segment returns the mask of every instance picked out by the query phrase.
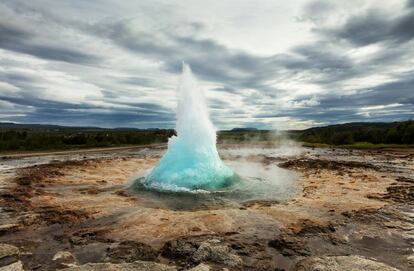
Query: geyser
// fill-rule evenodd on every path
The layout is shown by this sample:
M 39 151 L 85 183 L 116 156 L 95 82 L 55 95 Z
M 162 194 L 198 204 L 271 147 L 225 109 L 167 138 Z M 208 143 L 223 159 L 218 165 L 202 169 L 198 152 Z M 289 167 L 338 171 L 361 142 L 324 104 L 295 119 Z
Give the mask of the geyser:
M 174 191 L 203 190 L 213 190 L 229 186 L 233 181 L 235 175 L 221 160 L 216 148 L 216 131 L 210 119 L 206 101 L 202 91 L 198 86 L 189 66 L 183 62 L 183 71 L 177 91 L 178 102 L 176 128 L 177 135 L 170 138 L 168 144 L 168 149 L 162 158 L 150 173 L 144 180 L 144 185 L 149 188 L 160 190 Z

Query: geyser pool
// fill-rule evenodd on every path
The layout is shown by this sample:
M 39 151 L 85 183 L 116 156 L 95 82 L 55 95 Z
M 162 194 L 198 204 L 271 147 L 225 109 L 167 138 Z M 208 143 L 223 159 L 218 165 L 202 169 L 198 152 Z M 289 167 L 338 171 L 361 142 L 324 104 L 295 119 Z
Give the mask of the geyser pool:
M 296 186 L 293 181 L 297 178 L 295 173 L 277 166 L 251 160 L 250 157 L 268 156 L 268 150 L 255 148 L 227 150 L 223 150 L 229 167 L 224 164 L 220 158 L 216 146 L 216 131 L 209 117 L 208 110 L 203 92 L 199 89 L 189 66 L 183 63 L 183 71 L 177 91 L 178 104 L 177 109 L 176 135 L 169 139 L 167 151 L 155 166 L 148 174 L 142 175 L 134 181 L 132 187 L 139 196 L 141 202 L 155 207 L 160 206 L 176 209 L 211 208 L 218 206 L 238 205 L 247 201 L 264 200 L 284 200 L 296 193 Z M 286 156 L 285 152 L 273 151 L 278 156 Z
M 178 101 L 176 126 L 177 136 L 173 136 L 169 139 L 167 151 L 155 167 L 145 178 L 143 185 L 148 188 L 164 191 L 215 190 L 231 185 L 236 177 L 232 170 L 223 163 L 220 158 L 216 148 L 216 131 L 209 117 L 208 110 L 203 92 L 198 86 L 189 66 L 183 62 L 183 70 L 177 92 Z
M 278 202 L 287 200 L 294 196 L 299 191 L 296 181 L 298 174 L 293 171 L 281 168 L 274 164 L 265 163 L 264 157 L 275 157 L 284 160 L 291 156 L 284 152 L 284 150 L 263 148 L 231 146 L 230 150 L 227 146 L 220 151 L 224 163 L 237 174 L 231 185 L 223 188 L 212 190 L 197 190 L 163 191 L 149 188 L 145 186 L 145 176 L 144 172 L 138 172 L 139 180 L 135 181 L 132 193 L 138 197 L 141 204 L 153 208 L 163 208 L 176 210 L 219 209 L 225 207 L 232 207 L 239 208 L 247 202 L 266 201 Z M 261 154 L 266 152 L 265 156 Z

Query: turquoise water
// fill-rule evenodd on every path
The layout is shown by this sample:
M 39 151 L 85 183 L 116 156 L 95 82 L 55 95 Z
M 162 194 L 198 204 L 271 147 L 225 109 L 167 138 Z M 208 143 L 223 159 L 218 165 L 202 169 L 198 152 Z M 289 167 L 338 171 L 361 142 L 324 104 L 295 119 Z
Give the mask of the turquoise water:
M 146 178 L 145 185 L 149 187 L 161 190 L 180 191 L 203 189 L 204 190 L 214 190 L 231 185 L 235 177 L 233 171 L 224 164 L 220 159 L 216 150 L 208 147 L 202 148 L 191 148 L 179 138 L 175 137 L 170 139 L 169 146 L 167 151 L 162 158 L 151 172 Z
M 232 180 L 227 186 L 214 189 L 162 189 L 152 188 L 146 184 L 147 180 L 145 176 L 139 178 L 134 183 L 131 192 L 139 198 L 141 204 L 155 208 L 159 207 L 177 210 L 210 209 L 229 207 L 234 207 L 238 208 L 247 202 L 264 201 L 269 201 L 276 202 L 284 201 L 294 196 L 298 191 L 296 180 L 298 176 L 295 172 L 277 167 L 276 165 L 270 165 L 266 166 L 258 162 L 250 162 L 242 158 L 239 160 L 225 160 L 226 164 L 238 174 L 233 176 Z

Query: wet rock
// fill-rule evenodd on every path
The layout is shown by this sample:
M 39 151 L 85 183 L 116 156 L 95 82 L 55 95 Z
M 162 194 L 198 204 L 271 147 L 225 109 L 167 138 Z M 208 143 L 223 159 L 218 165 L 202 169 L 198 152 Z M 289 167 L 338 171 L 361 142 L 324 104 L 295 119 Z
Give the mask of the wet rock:
M 24 271 L 23 265 L 21 261 L 17 261 L 19 262 L 16 262 L 6 266 L 0 267 L 0 271 Z
M 181 260 L 183 265 L 197 264 L 203 262 L 210 262 L 234 267 L 243 264 L 243 260 L 237 254 L 235 250 L 231 247 L 229 243 L 225 242 L 223 238 L 216 236 L 205 235 L 201 236 L 194 236 L 184 237 L 167 242 L 162 249 L 162 255 L 179 262 Z
M 247 208 L 256 206 L 259 207 L 269 207 L 273 205 L 280 204 L 280 201 L 276 200 L 251 200 L 253 201 L 248 201 L 243 203 L 243 207 Z
M 303 219 L 298 221 L 297 226 L 300 229 L 294 232 L 298 235 L 301 236 L 309 236 L 323 234 L 327 234 L 335 232 L 335 228 L 332 224 L 322 225 L 307 219 Z
M 314 159 L 304 159 L 296 159 L 287 161 L 279 164 L 278 166 L 285 168 L 308 169 L 318 170 L 322 169 L 335 170 L 341 170 L 351 168 L 376 169 L 379 168 L 371 164 L 365 162 L 349 161 L 336 161 L 332 160 Z
M 15 256 L 19 254 L 19 249 L 15 246 L 7 244 L 0 244 L 0 259 L 1 259 L 5 257 L 11 256 Z
M 397 183 L 398 182 L 407 183 L 414 183 L 414 179 L 405 177 L 404 176 L 400 176 L 396 178 Z
M 212 239 L 201 243 L 199 247 L 195 252 L 192 257 L 193 262 L 211 261 L 211 262 L 223 264 L 227 266 L 232 266 L 232 267 L 240 265 L 243 263 L 242 259 L 237 255 L 233 252 L 231 248 L 217 239 Z
M 30 185 L 32 182 L 32 178 L 28 176 L 23 176 L 16 179 L 17 184 L 22 185 Z
M 357 271 L 397 271 L 399 270 L 385 264 L 359 256 L 351 255 L 353 256 L 336 256 L 314 257 L 309 257 L 302 260 L 297 263 L 294 270 L 297 271 L 350 271 L 348 270 Z
M 92 241 L 96 241 L 104 243 L 113 242 L 113 241 L 105 237 L 106 230 L 97 229 L 93 229 L 85 228 L 73 233 L 69 238 L 68 237 L 70 243 L 74 245 L 85 245 L 91 242 Z
M 52 260 L 54 269 L 59 269 L 76 266 L 77 264 L 77 260 L 73 254 L 67 251 L 58 251 L 54 256 Z
M 150 261 L 155 260 L 158 254 L 152 247 L 146 244 L 138 242 L 132 241 L 125 241 L 114 245 L 109 248 L 106 255 L 105 261 L 116 263 L 126 262 L 130 263 L 139 260 Z
M 350 220 L 366 223 L 375 222 L 373 221 L 378 221 L 378 209 L 372 208 L 370 209 L 362 209 L 358 210 L 346 211 L 341 213 L 344 217 Z
M 122 197 L 128 197 L 128 195 L 125 190 L 119 190 L 113 193 L 115 194 Z
M 200 243 L 208 239 L 214 237 L 207 235 L 203 235 L 201 236 L 192 236 L 184 237 L 169 241 L 165 243 L 161 251 L 162 256 L 169 258 L 177 259 L 187 259 L 191 257 L 197 250 L 200 245 Z
M 305 244 L 303 240 L 292 236 L 286 235 L 282 235 L 277 239 L 276 239 L 269 241 L 268 246 L 273 248 L 277 250 L 284 256 L 292 256 L 297 255 L 302 256 L 306 256 L 310 255 L 310 253 Z
M 188 270 L 189 271 L 210 271 L 211 269 L 211 267 L 210 266 L 203 263 L 200 264 Z
M 49 225 L 56 224 L 61 224 L 74 222 L 77 223 L 89 217 L 89 215 L 86 211 L 78 210 L 65 209 L 61 207 L 44 207 L 36 209 L 36 211 L 39 215 L 42 221 Z
M 12 231 L 16 231 L 19 227 L 19 224 L 11 223 L 10 224 L 6 224 L 0 225 L 0 234 Z
M 133 263 L 122 263 L 118 264 L 110 263 L 90 263 L 80 266 L 62 269 L 68 271 L 174 271 L 178 270 L 173 266 L 170 266 L 153 262 L 141 261 L 137 261 Z
M 39 222 L 40 215 L 33 213 L 30 213 L 22 215 L 18 218 L 19 223 L 25 226 L 28 226 L 36 223 Z
M 414 255 L 408 255 L 410 256 L 406 256 L 408 257 L 406 258 L 409 265 L 409 266 L 414 267 Z
M 410 203 L 414 202 L 414 183 L 404 182 L 399 182 L 399 183 L 392 185 L 387 188 L 387 193 L 382 197 L 385 199 L 389 199 L 399 203 Z
M 19 253 L 20 253 L 18 248 L 15 246 L 7 244 L 0 244 L 0 266 L 3 266 L 8 265 L 17 261 L 18 259 Z

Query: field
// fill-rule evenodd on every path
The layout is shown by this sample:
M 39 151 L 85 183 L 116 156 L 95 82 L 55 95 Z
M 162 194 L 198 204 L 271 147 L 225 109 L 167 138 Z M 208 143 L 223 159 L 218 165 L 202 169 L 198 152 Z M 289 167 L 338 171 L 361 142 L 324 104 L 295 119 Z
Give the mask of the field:
M 277 174 L 289 171 L 296 176 L 286 197 L 247 201 L 205 196 L 179 196 L 155 193 L 141 193 L 128 189 L 127 185 L 153 166 L 165 150 L 166 144 L 110 149 L 101 149 L 87 152 L 81 151 L 10 156 L 3 156 L 0 167 L 0 202 L 1 214 L 0 239 L 3 263 L 21 264 L 28 270 L 52 270 L 68 268 L 72 270 L 139 270 L 223 270 L 314 270 L 321 266 L 335 268 L 335 264 L 346 270 L 363 266 L 368 270 L 413 270 L 413 252 L 414 148 L 392 148 L 376 150 L 301 147 L 291 142 L 284 147 L 265 144 L 259 140 L 254 143 L 220 142 L 219 147 L 221 156 L 228 165 L 240 165 L 239 170 L 245 168 L 269 170 L 278 168 Z M 284 184 L 281 175 L 277 178 Z

